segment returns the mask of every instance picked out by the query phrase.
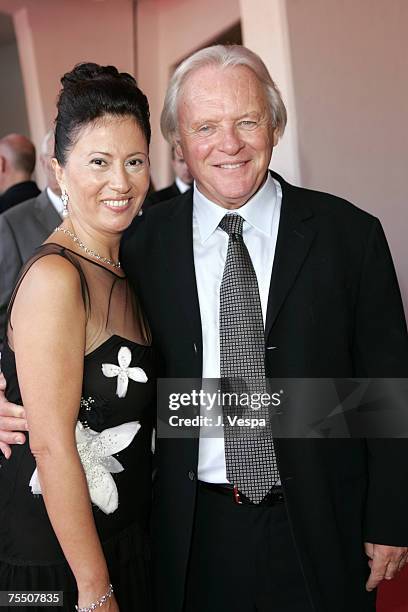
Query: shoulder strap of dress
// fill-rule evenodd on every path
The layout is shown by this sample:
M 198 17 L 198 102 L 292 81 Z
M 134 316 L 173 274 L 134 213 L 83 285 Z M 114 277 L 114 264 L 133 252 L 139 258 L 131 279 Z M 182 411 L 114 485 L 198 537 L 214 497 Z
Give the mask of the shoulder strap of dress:
M 19 288 L 25 276 L 34 263 L 39 259 L 48 255 L 58 255 L 69 261 L 77 270 L 80 278 L 82 296 L 87 314 L 89 311 L 90 305 L 88 285 L 83 271 L 78 260 L 73 253 L 62 246 L 54 243 L 46 243 L 37 248 L 32 255 L 23 266 L 18 276 L 7 310 L 7 316 L 8 322 L 11 328 L 10 317 L 11 311 Z

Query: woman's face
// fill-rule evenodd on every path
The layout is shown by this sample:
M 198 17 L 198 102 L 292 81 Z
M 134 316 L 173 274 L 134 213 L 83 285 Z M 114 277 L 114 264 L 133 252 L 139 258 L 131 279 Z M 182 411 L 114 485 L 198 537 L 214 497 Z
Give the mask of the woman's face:
M 148 146 L 145 136 L 132 116 L 116 117 L 108 115 L 82 128 L 77 135 L 74 146 L 68 154 L 65 166 L 61 167 L 56 160 L 54 162 L 58 181 L 63 191 L 67 191 L 69 198 L 69 211 L 72 221 L 76 220 L 92 229 L 108 234 L 113 234 L 121 232 L 128 227 L 142 205 L 149 186 L 149 173 Z

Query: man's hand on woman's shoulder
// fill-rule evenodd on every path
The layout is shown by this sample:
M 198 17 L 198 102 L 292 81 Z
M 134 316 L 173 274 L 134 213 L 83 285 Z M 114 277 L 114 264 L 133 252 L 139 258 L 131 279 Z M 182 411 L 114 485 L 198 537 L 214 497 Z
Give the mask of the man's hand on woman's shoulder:
M 25 435 L 17 432 L 23 432 L 27 430 L 27 425 L 25 412 L 23 407 L 12 403 L 8 402 L 5 396 L 6 382 L 4 375 L 0 372 L 0 450 L 7 459 L 11 456 L 11 445 L 16 444 L 23 444 L 25 441 Z

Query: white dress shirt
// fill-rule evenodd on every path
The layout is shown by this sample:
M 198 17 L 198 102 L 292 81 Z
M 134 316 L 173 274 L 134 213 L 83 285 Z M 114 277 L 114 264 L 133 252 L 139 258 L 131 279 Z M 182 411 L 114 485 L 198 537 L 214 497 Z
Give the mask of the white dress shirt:
M 63 204 L 61 198 L 57 195 L 48 187 L 46 189 L 48 197 L 55 209 L 61 218 L 63 217 Z
M 175 182 L 181 194 L 185 193 L 185 192 L 191 188 L 191 184 L 188 184 L 183 181 L 177 176 L 175 178 Z
M 228 236 L 218 225 L 225 214 L 237 213 L 243 217 L 243 239 L 249 252 L 254 267 L 258 282 L 263 318 L 265 324 L 269 290 L 279 224 L 282 195 L 280 184 L 268 174 L 267 180 L 259 191 L 241 208 L 234 210 L 227 210 L 212 202 L 200 193 L 195 184 L 193 198 L 193 242 L 195 271 L 200 309 L 203 341 L 203 378 L 220 378 L 219 310 L 220 289 L 228 248 Z M 223 437 L 212 438 L 201 436 L 199 447 L 198 479 L 206 482 L 219 483 L 227 483 L 226 474 L 224 442 Z

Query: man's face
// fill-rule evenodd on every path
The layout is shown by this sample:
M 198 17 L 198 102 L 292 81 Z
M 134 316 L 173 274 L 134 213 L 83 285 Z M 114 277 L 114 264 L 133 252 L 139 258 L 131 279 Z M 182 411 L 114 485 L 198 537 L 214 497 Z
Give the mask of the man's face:
M 224 208 L 233 209 L 238 208 L 247 202 L 256 192 L 264 182 L 274 146 L 276 142 L 266 99 L 262 86 L 253 72 L 245 66 L 224 68 L 209 66 L 198 69 L 188 78 L 181 93 L 178 109 L 179 132 L 177 136 L 178 144 L 175 151 L 184 157 L 201 193 Z
M 175 175 L 185 183 L 189 185 L 193 183 L 193 178 L 191 174 L 187 164 L 183 157 L 179 156 L 175 150 L 174 155 L 172 160 L 172 164 Z

